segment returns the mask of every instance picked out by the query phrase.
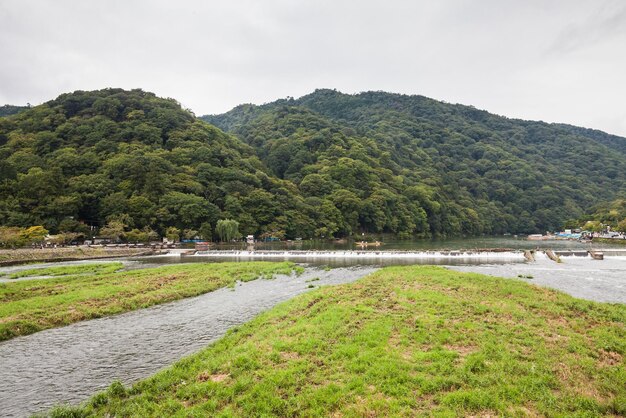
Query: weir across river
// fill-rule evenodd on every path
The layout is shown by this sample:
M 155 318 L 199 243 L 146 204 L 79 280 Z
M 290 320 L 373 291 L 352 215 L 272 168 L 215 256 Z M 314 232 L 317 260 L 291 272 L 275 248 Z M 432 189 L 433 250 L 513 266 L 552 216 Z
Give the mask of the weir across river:
M 420 251 L 384 250 L 337 250 L 333 251 L 317 250 L 262 250 L 258 251 L 252 250 L 218 250 L 200 251 L 172 254 L 190 258 L 199 257 L 230 259 L 279 259 L 299 261 L 327 259 L 362 259 L 366 260 L 379 259 L 387 260 L 391 259 L 414 260 L 432 259 L 455 260 L 478 260 L 482 262 L 489 260 L 500 261 L 531 261 L 528 256 L 529 251 L 535 258 L 543 256 L 548 257 L 550 253 L 560 257 L 588 257 L 593 260 L 593 250 L 562 250 L 558 251 L 546 250 L 522 250 L 499 248 L 497 249 L 438 250 Z M 626 256 L 626 250 L 614 249 L 605 249 L 601 252 L 606 256 Z

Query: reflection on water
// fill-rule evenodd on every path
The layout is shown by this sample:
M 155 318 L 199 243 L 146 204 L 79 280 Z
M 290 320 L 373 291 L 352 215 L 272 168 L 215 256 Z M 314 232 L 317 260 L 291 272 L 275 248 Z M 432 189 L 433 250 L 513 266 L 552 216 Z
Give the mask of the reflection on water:
M 587 250 L 591 248 L 626 248 L 622 245 L 597 243 L 592 244 L 575 241 L 563 240 L 533 241 L 524 237 L 504 236 L 497 237 L 471 237 L 467 238 L 398 240 L 391 237 L 387 238 L 381 237 L 382 247 L 371 247 L 363 248 L 364 251 L 397 250 L 434 250 L 447 249 L 451 250 L 466 249 L 492 248 L 529 249 L 583 249 Z M 279 242 L 258 242 L 253 245 L 256 250 L 356 250 L 362 249 L 352 240 L 323 241 L 319 240 L 305 240 L 301 241 Z M 244 242 L 228 244 L 215 244 L 213 249 L 245 250 L 249 247 Z

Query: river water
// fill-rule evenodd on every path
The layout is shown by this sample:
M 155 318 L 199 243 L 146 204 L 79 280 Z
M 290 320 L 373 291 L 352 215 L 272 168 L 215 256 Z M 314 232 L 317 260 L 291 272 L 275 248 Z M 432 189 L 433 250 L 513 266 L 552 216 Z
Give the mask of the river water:
M 488 248 L 533 249 L 552 249 L 556 250 L 573 249 L 608 248 L 626 248 L 626 246 L 618 244 L 596 243 L 591 244 L 567 240 L 554 240 L 539 241 L 529 240 L 525 237 L 509 236 L 494 236 L 436 239 L 417 239 L 401 240 L 391 237 L 380 236 L 380 240 L 383 244 L 379 247 L 368 247 L 363 249 L 367 251 L 393 250 L 412 251 L 422 250 L 421 251 L 446 249 L 450 250 Z M 359 245 L 352 240 L 304 240 L 300 241 L 258 242 L 253 245 L 256 250 L 301 250 L 305 251 L 348 250 L 360 249 Z M 228 244 L 213 244 L 212 249 L 244 250 L 248 247 L 246 243 L 230 243 Z
M 351 282 L 374 271 L 380 266 L 399 264 L 440 264 L 452 269 L 512 278 L 531 275 L 533 279 L 519 279 L 535 284 L 559 289 L 577 297 L 600 301 L 626 303 L 626 256 L 607 257 L 600 262 L 587 257 L 563 257 L 563 263 L 557 264 L 541 254 L 534 263 L 527 262 L 518 254 L 500 253 L 491 257 L 471 258 L 447 256 L 395 257 L 376 255 L 382 248 L 370 249 L 367 256 L 353 256 L 354 246 L 348 243 L 330 243 L 331 249 L 304 243 L 256 246 L 255 250 L 342 250 L 346 255 L 325 257 L 301 258 L 294 261 L 309 263 L 304 275 L 280 276 L 273 280 L 257 280 L 237 285 L 234 290 L 223 289 L 200 296 L 110 317 L 73 324 L 0 343 L 0 416 L 19 417 L 43 411 L 58 403 L 79 403 L 117 379 L 128 384 L 144 378 L 217 340 L 229 329 L 249 320 L 259 313 L 308 290 L 310 285 L 331 285 Z M 415 251 L 428 250 L 428 254 L 439 254 L 443 249 L 492 248 L 533 249 L 537 247 L 561 250 L 588 250 L 590 245 L 569 241 L 547 242 L 532 242 L 509 238 L 466 240 L 385 243 L 384 250 Z M 127 269 L 139 268 L 183 262 L 220 262 L 220 257 L 148 257 L 137 259 L 122 259 Z M 0 268 L 5 273 L 18 269 L 40 267 L 31 265 Z M 336 267 L 330 270 L 320 267 L 327 265 Z M 320 281 L 306 282 L 318 277 Z M 236 250 L 246 250 L 243 245 Z
M 532 276 L 532 279 L 520 278 L 530 283 L 560 290 L 573 296 L 594 301 L 618 303 L 626 303 L 626 257 L 607 257 L 603 260 L 594 260 L 588 257 L 562 257 L 562 263 L 556 263 L 546 257 L 538 256 L 536 262 L 530 263 L 506 263 L 502 264 L 488 263 L 477 265 L 463 265 L 449 266 L 448 268 L 460 271 L 481 273 L 498 277 L 517 278 L 521 276 Z
M 230 328 L 248 321 L 261 312 L 310 289 L 309 285 L 333 285 L 351 282 L 374 271 L 373 267 L 332 269 L 308 268 L 303 275 L 279 276 L 272 280 L 258 280 L 238 284 L 234 290 L 222 289 L 196 297 L 105 318 L 81 322 L 64 327 L 44 331 L 0 343 L 0 415 L 4 417 L 20 417 L 43 411 L 58 403 L 79 403 L 118 379 L 127 384 L 149 376 L 161 369 L 217 340 Z M 320 281 L 306 282 L 318 277 Z

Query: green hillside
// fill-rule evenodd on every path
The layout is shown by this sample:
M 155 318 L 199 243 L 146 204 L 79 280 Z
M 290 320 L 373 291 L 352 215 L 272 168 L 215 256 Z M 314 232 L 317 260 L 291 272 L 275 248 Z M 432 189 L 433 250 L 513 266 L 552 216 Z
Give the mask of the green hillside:
M 29 108 L 28 106 L 18 106 L 10 105 L 6 105 L 0 106 L 0 117 L 3 117 L 13 115 L 21 112 Z
M 582 228 L 598 232 L 606 230 L 607 225 L 613 231 L 626 232 L 626 196 L 622 197 L 609 202 L 603 202 L 591 208 L 589 212 L 576 219 L 568 220 L 567 226 L 571 228 Z
M 292 184 L 269 175 L 251 147 L 198 119 L 172 99 L 162 99 L 140 90 L 107 89 L 93 92 L 76 91 L 11 117 L 0 119 L 0 225 L 24 226 L 41 224 L 53 232 L 85 228 L 76 221 L 99 227 L 111 221 L 121 221 L 130 229 L 151 229 L 163 235 L 167 227 L 207 231 L 207 225 L 214 229 L 217 219 L 233 217 L 241 220 L 243 232 L 260 230 L 277 217 L 292 216 L 293 229 L 301 217 L 314 224 L 307 216 L 307 207 Z
M 538 232 L 560 228 L 566 219 L 582 215 L 589 207 L 601 200 L 608 200 L 626 188 L 626 139 L 597 131 L 565 125 L 509 119 L 467 106 L 449 104 L 424 97 L 375 92 L 348 95 L 332 90 L 318 90 L 297 100 L 289 98 L 260 106 L 242 105 L 225 114 L 201 118 L 238 136 L 256 149 L 260 157 L 276 176 L 295 182 L 303 194 L 331 201 L 337 195 L 353 197 L 358 208 L 343 213 L 353 213 L 353 224 L 373 230 L 388 230 L 399 233 L 425 232 L 432 234 L 467 234 L 513 232 Z M 373 207 L 385 214 L 372 223 L 367 217 Z M 426 225 L 420 215 L 420 208 L 426 215 Z M 410 219 L 415 225 L 405 223 L 404 218 Z
M 626 139 L 583 128 L 507 119 L 465 106 L 445 104 L 428 98 L 375 92 L 347 95 L 324 89 L 296 100 L 290 98 L 261 106 L 242 105 L 223 115 L 202 117 L 230 134 L 195 117 L 172 99 L 164 99 L 140 90 L 107 89 L 93 92 L 78 91 L 0 119 L 0 227 L 42 225 L 51 232 L 94 232 L 107 224 L 124 225 L 129 237 L 163 235 L 170 228 L 177 228 L 183 236 L 212 237 L 219 219 L 237 219 L 240 233 L 284 238 L 335 237 L 366 233 L 392 233 L 401 237 L 533 232 L 559 228 L 565 220 L 579 217 L 596 203 L 613 199 L 626 188 Z

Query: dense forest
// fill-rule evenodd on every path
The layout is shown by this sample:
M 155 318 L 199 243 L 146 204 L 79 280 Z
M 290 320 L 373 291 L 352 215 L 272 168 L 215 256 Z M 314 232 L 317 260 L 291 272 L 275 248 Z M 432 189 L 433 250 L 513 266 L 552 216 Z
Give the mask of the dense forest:
M 219 219 L 232 218 L 239 220 L 242 233 L 261 233 L 274 230 L 291 235 L 314 235 L 316 226 L 322 222 L 318 211 L 306 203 L 292 183 L 272 176 L 249 145 L 198 119 L 172 99 L 162 99 L 140 90 L 105 89 L 100 91 L 65 94 L 52 101 L 7 118 L 0 118 L 0 224 L 11 226 L 42 225 L 52 233 L 82 231 L 87 227 L 123 225 L 126 231 L 143 231 L 165 235 L 168 227 L 174 227 L 192 237 L 201 232 L 207 240 Z
M 297 100 L 290 98 L 260 106 L 242 105 L 223 115 L 207 116 L 203 119 L 237 136 L 255 148 L 259 156 L 273 174 L 296 184 L 304 195 L 313 196 L 338 208 L 342 213 L 346 227 L 342 232 L 353 232 L 361 228 L 405 234 L 446 235 L 516 232 L 527 233 L 559 229 L 566 219 L 579 216 L 599 201 L 608 200 L 626 188 L 626 139 L 597 131 L 565 125 L 509 119 L 467 106 L 449 104 L 424 97 L 375 92 L 348 95 L 332 90 L 318 90 Z
M 8 116 L 19 113 L 29 108 L 29 106 L 20 106 L 10 105 L 6 105 L 0 106 L 0 117 L 7 116 Z
M 535 232 L 559 228 L 566 219 L 580 217 L 593 203 L 614 198 L 625 186 L 626 160 L 625 139 L 600 132 L 570 126 L 511 120 L 466 106 L 448 104 L 418 96 L 407 96 L 374 92 L 350 95 L 322 89 L 296 100 L 291 98 L 260 106 L 242 105 L 225 114 L 198 119 L 173 99 L 163 99 L 141 90 L 107 89 L 89 92 L 78 91 L 0 119 L 0 225 L 15 227 L 42 226 L 53 233 L 70 232 L 96 233 L 105 229 L 127 237 L 165 235 L 174 229 L 183 237 L 214 238 L 219 219 L 239 222 L 239 233 L 282 238 L 338 237 L 364 233 L 392 233 L 402 237 Z
M 567 228 L 581 228 L 592 231 L 597 232 L 603 231 L 610 227 L 612 231 L 626 232 L 626 197 L 623 196 L 612 201 L 600 203 L 592 207 L 590 211 L 575 219 L 571 219 L 566 222 Z

